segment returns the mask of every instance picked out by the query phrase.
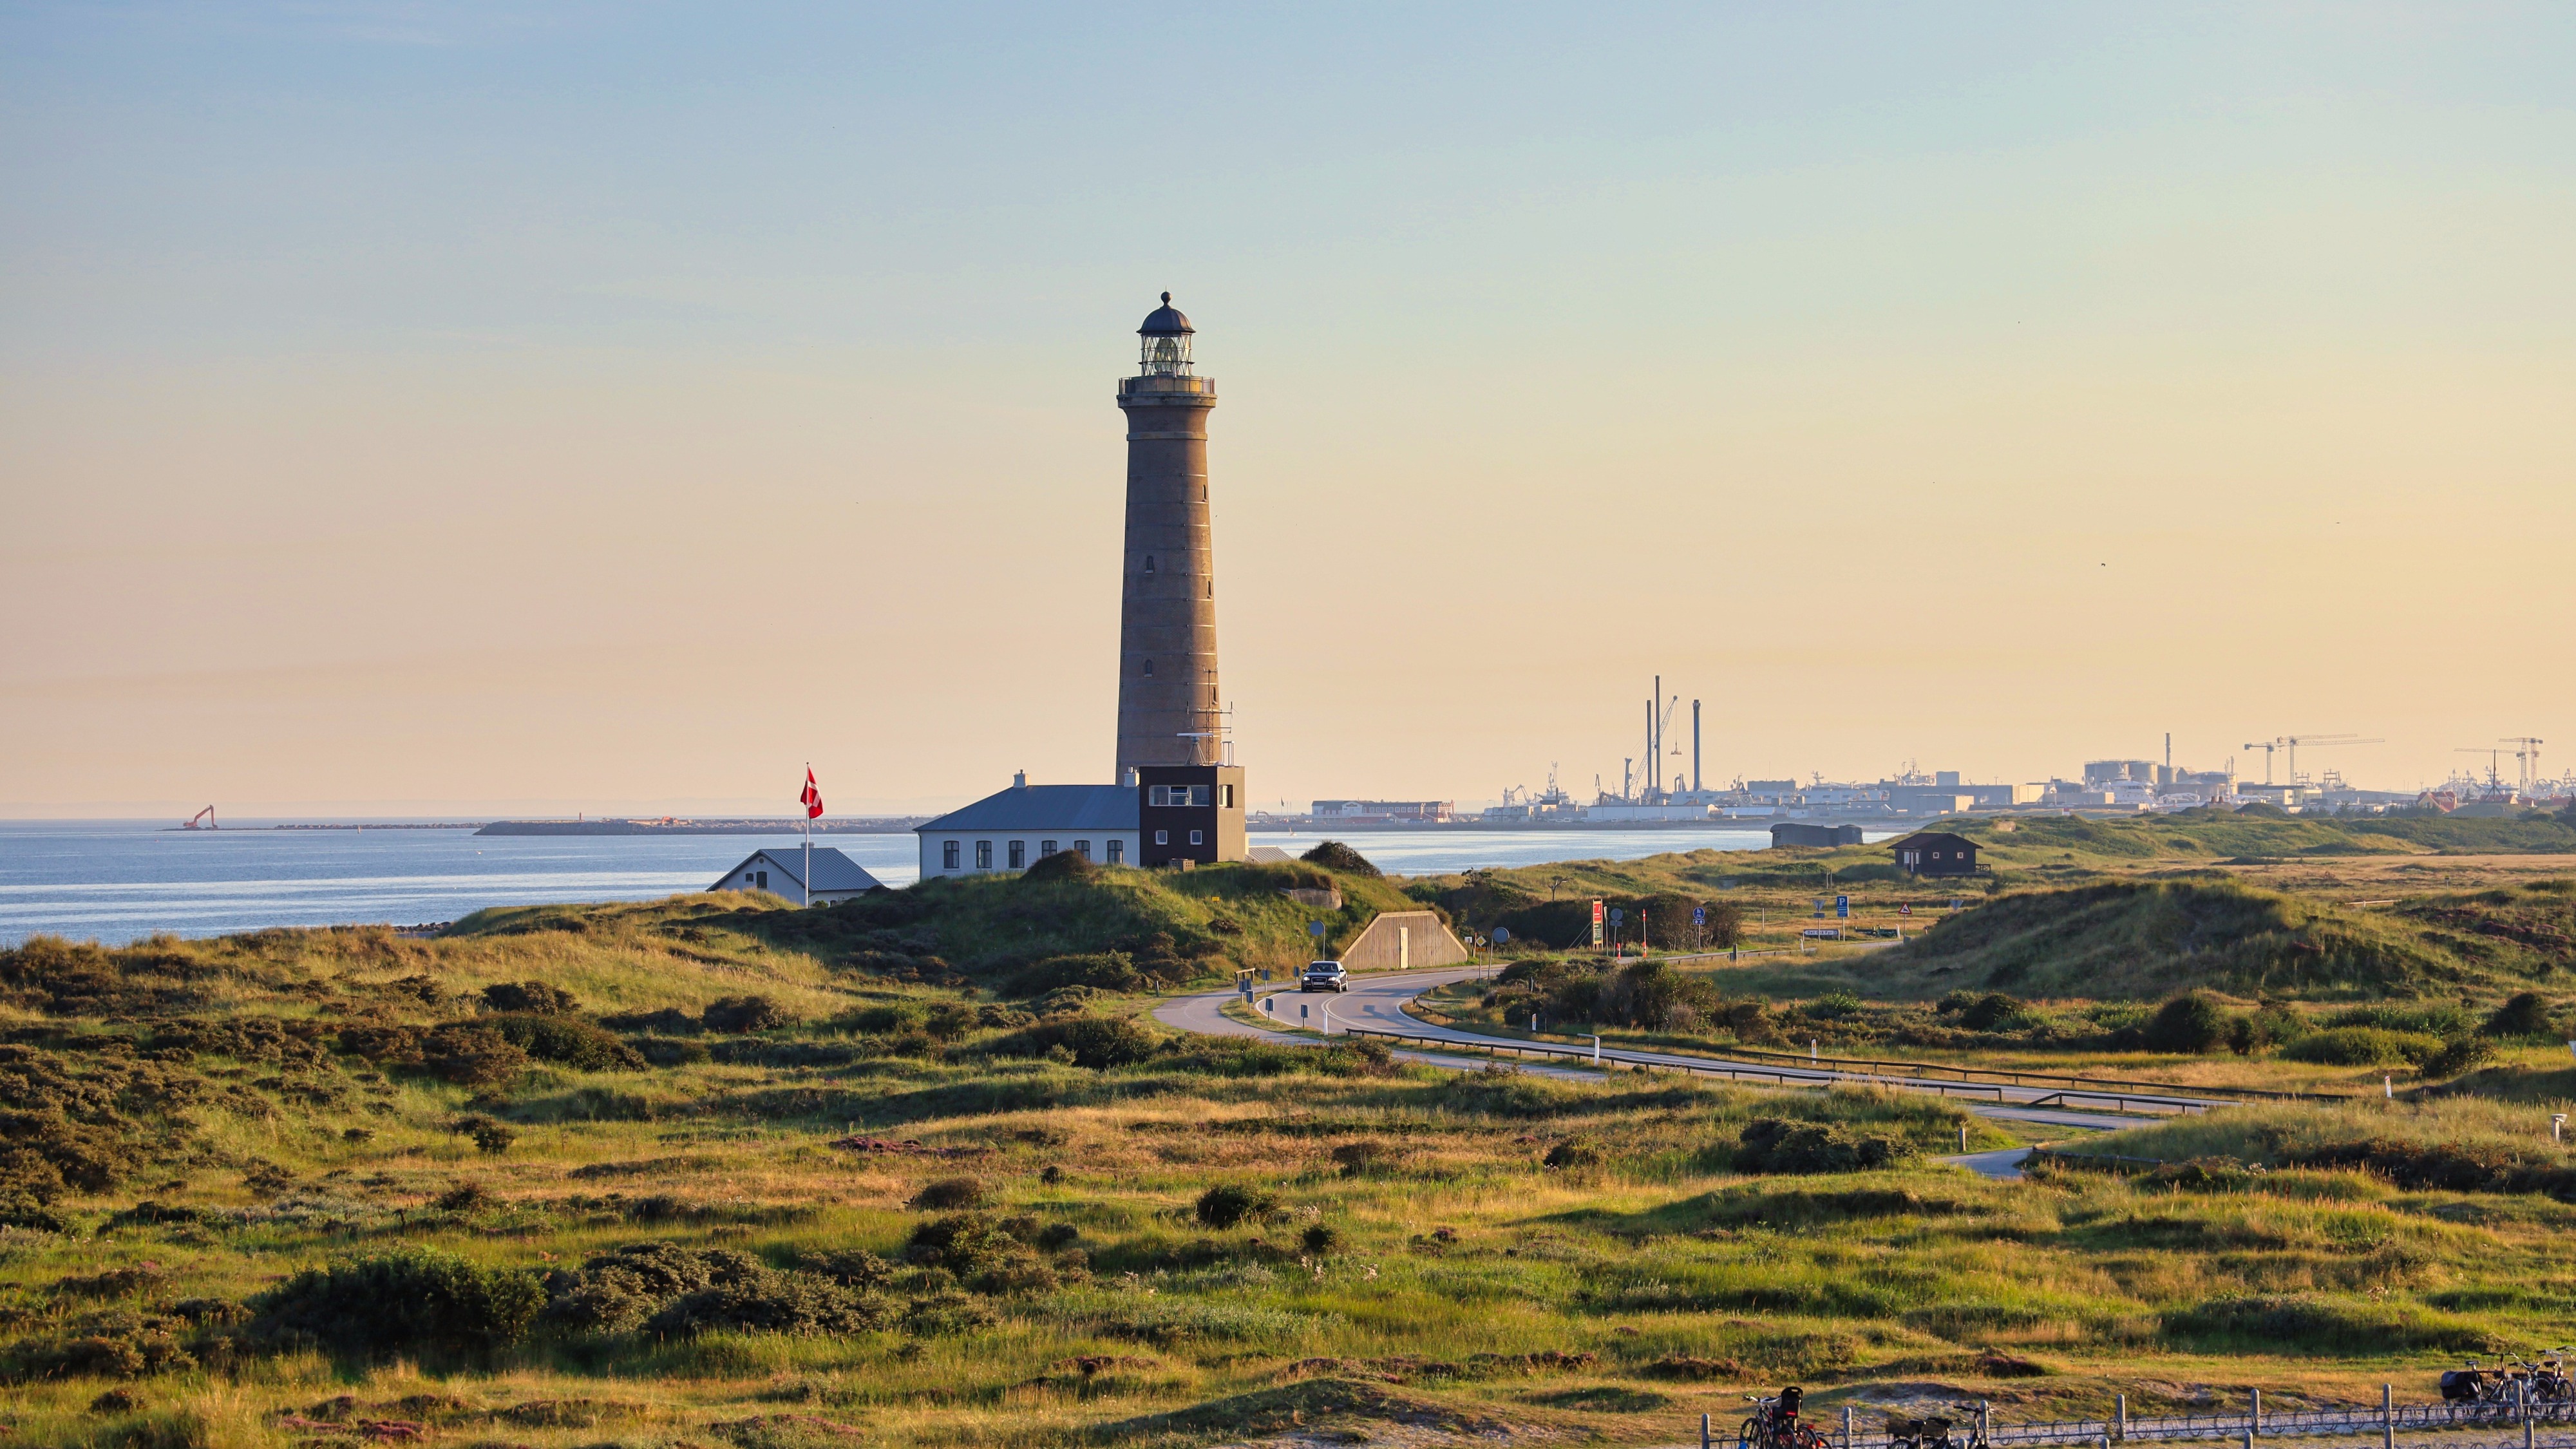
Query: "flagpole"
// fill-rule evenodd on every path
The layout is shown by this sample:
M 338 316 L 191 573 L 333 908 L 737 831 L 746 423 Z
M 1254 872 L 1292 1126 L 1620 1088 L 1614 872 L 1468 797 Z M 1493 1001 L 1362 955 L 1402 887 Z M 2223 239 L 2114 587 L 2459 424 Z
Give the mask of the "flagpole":
M 802 882 L 802 906 L 811 907 L 811 826 L 813 815 L 812 808 L 809 804 L 805 809 L 804 836 L 804 868 Z M 809 791 L 811 787 L 812 770 L 809 760 Z

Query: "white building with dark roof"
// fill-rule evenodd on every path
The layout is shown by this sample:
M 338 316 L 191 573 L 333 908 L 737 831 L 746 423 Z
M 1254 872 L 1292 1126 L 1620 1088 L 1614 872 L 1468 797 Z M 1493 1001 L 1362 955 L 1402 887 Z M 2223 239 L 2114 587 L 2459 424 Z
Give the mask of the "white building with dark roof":
M 920 845 L 921 878 L 1019 871 L 1050 854 L 1069 850 L 1101 864 L 1140 864 L 1140 789 L 1134 785 L 1029 785 L 1022 774 L 1011 787 L 914 828 Z
M 816 848 L 811 851 L 813 877 L 811 894 L 807 896 L 803 877 L 805 850 L 801 846 L 757 850 L 707 888 L 711 891 L 760 890 L 819 906 L 853 898 L 877 887 L 882 883 L 837 848 Z

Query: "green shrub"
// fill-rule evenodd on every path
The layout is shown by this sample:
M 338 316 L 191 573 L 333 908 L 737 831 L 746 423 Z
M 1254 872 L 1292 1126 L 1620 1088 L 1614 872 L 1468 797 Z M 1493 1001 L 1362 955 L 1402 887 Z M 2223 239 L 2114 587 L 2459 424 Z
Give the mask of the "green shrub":
M 893 1318 L 893 1305 L 881 1295 L 853 1290 L 820 1275 L 797 1272 L 765 1272 L 687 1293 L 669 1302 L 643 1324 L 647 1331 L 677 1338 L 718 1331 L 774 1333 L 793 1336 L 846 1335 L 882 1327 Z
M 2337 1066 L 2365 1067 L 2394 1065 L 2428 1061 L 2443 1049 L 2441 1041 L 2429 1035 L 2370 1027 L 2347 1026 L 2330 1028 L 2310 1034 L 2285 1049 L 2283 1055 L 2294 1060 Z
M 1544 1167 L 1552 1169 L 1577 1169 L 1597 1166 L 1605 1160 L 1605 1155 L 1597 1145 L 1583 1138 L 1567 1138 L 1552 1144 L 1542 1158 Z
M 1048 1056 L 1061 1047 L 1064 1059 L 1087 1068 L 1102 1070 L 1141 1063 L 1154 1055 L 1161 1041 L 1156 1034 L 1131 1018 L 1075 1017 L 1040 1022 L 1001 1039 L 993 1048 L 999 1054 L 1017 1056 Z
M 935 1180 L 924 1185 L 906 1205 L 918 1210 L 942 1211 L 975 1207 L 983 1203 L 987 1196 L 987 1187 L 980 1181 L 970 1177 L 955 1177 Z
M 1007 994 L 1018 997 L 1038 996 L 1071 985 L 1109 992 L 1133 992 L 1146 986 L 1146 979 L 1125 952 L 1111 952 L 1063 955 L 1047 958 L 1015 974 L 1006 988 Z
M 498 983 L 483 989 L 482 999 L 486 1007 L 495 1012 L 515 1014 L 566 1015 L 578 1012 L 578 999 L 570 992 L 541 981 L 527 981 L 516 983 Z
M 2215 1051 L 2229 1040 L 2230 1014 L 2214 996 L 2196 989 L 2166 1001 L 2141 1028 L 2142 1043 L 2152 1051 L 2203 1054 Z
M 445 1081 L 464 1086 L 487 1086 L 509 1081 L 527 1069 L 532 1059 L 491 1025 L 484 1023 L 449 1023 L 433 1029 L 423 1038 L 419 1049 L 422 1066 Z
M 547 1300 L 537 1278 L 522 1271 L 483 1267 L 456 1255 L 425 1248 L 407 1248 L 306 1270 L 252 1301 L 254 1335 L 274 1341 L 301 1343 L 328 1351 L 373 1354 L 482 1350 L 508 1345 L 523 1336 Z
M 2422 1060 L 2419 1068 L 2426 1076 L 2437 1077 L 2454 1076 L 2484 1064 L 2495 1056 L 2495 1046 L 2486 1038 L 2475 1035 L 2463 1035 L 2444 1042 L 2438 1050 Z
M 1301 1232 L 1300 1245 L 1306 1252 L 1320 1257 L 1330 1255 L 1342 1246 L 1342 1236 L 1338 1229 L 1327 1223 L 1313 1223 Z
M 708 1004 L 700 1018 L 707 1031 L 732 1034 L 760 1032 L 792 1024 L 793 1018 L 767 996 L 752 994 L 720 998 Z
M 673 1299 L 712 1287 L 756 1281 L 766 1272 L 757 1259 L 728 1249 L 689 1249 L 665 1240 L 625 1245 L 587 1260 L 577 1273 L 551 1275 L 552 1298 L 543 1306 L 544 1321 L 558 1330 L 576 1333 L 614 1333 L 639 1327 Z
M 1383 873 L 1356 850 L 1342 842 L 1326 840 L 1304 853 L 1300 859 L 1335 873 L 1356 875 L 1374 879 L 1382 877 Z
M 2506 1039 L 2547 1039 L 2556 1036 L 2552 1010 L 2548 1002 L 2534 992 L 2526 991 L 2515 995 L 2499 1006 L 2478 1029 L 2482 1036 Z
M 1265 1219 L 1275 1215 L 1279 1209 L 1278 1199 L 1272 1193 L 1236 1184 L 1220 1184 L 1207 1190 L 1197 1200 L 1194 1209 L 1198 1221 L 1216 1230 L 1228 1230 L 1249 1219 Z
M 1900 1138 L 1855 1134 L 1840 1125 L 1798 1122 L 1765 1117 L 1749 1123 L 1743 1131 L 1734 1166 L 1741 1172 L 1808 1174 L 1871 1170 L 1895 1165 L 1917 1155 L 1912 1145 Z
M 1100 869 L 1089 857 L 1078 852 L 1066 850 L 1044 855 L 1022 872 L 1019 879 L 1023 884 L 1057 881 L 1086 881 L 1097 875 Z
M 623 1040 L 598 1026 L 575 1018 L 541 1014 L 513 1014 L 484 1018 L 483 1022 L 529 1057 L 582 1071 L 642 1070 L 647 1061 Z
M 893 1280 L 893 1266 L 871 1252 L 858 1249 L 806 1251 L 799 1255 L 795 1265 L 801 1270 L 819 1275 L 849 1287 L 865 1289 L 883 1289 Z

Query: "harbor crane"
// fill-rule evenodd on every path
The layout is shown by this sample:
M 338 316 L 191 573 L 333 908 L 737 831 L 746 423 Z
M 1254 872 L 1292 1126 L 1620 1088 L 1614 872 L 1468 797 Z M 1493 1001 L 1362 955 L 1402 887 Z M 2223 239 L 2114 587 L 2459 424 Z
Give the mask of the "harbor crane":
M 2538 737 L 2505 737 L 2501 743 L 2514 745 L 2518 766 L 2518 789 L 2521 798 L 2528 800 L 2541 777 L 2539 765 L 2539 747 L 2546 742 Z
M 2269 742 L 2250 742 L 2240 747 L 2246 750 L 2262 749 L 2266 755 L 2266 785 L 2272 784 L 2272 755 L 2275 750 L 2283 750 L 2288 754 L 2289 784 L 2305 783 L 2296 767 L 2297 750 L 2303 745 L 2314 748 L 2383 743 L 2385 740 L 2340 733 L 2334 734 L 2313 733 L 2296 735 L 2282 735 Z

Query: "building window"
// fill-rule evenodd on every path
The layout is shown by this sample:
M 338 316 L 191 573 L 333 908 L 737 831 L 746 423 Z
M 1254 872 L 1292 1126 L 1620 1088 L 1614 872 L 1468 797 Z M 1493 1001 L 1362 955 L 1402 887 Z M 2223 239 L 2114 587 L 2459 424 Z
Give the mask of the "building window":
M 1191 830 L 1189 834 L 1189 844 L 1194 847 L 1198 847 L 1203 843 L 1201 830 Z
M 1039 850 L 1040 860 L 1058 853 L 1058 843 L 1053 840 L 1041 840 Z
M 960 856 L 961 842 L 954 840 L 947 840 L 942 843 L 942 869 L 956 871 L 960 866 Z
M 757 873 L 757 883 L 759 888 L 766 889 L 768 885 L 767 873 L 765 870 Z
M 1024 869 L 1027 863 L 1026 856 L 1027 846 L 1025 840 L 1013 840 L 1008 843 L 1008 864 L 1010 869 L 1017 870 Z
M 1107 863 L 1115 865 L 1123 862 L 1123 839 L 1112 838 L 1106 842 Z
M 1089 860 L 1092 855 L 1091 841 L 1084 839 L 1077 839 L 1074 843 L 1074 850 L 1082 859 Z
M 1210 804 L 1211 791 L 1209 786 L 1203 784 L 1189 787 L 1189 804 L 1198 807 L 1204 807 Z
M 1154 677 L 1154 665 L 1152 659 L 1146 659 L 1144 662 L 1143 671 L 1144 677 L 1150 678 Z
M 1153 555 L 1149 554 L 1145 556 L 1144 572 L 1150 575 L 1156 573 L 1156 563 Z
M 993 868 L 993 843 L 989 840 L 980 840 L 975 843 L 975 865 L 978 870 L 989 870 Z
M 1235 804 L 1234 793 L 1234 786 L 1230 784 L 1221 784 L 1219 788 L 1219 808 L 1233 809 Z
M 1154 842 L 1157 846 L 1166 846 L 1169 842 L 1169 833 L 1165 830 L 1156 830 Z

